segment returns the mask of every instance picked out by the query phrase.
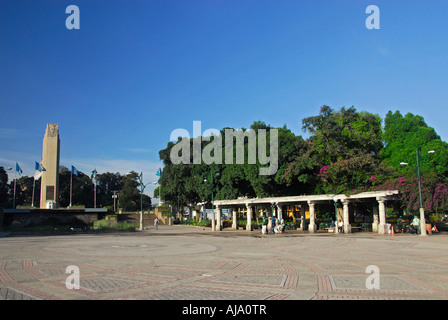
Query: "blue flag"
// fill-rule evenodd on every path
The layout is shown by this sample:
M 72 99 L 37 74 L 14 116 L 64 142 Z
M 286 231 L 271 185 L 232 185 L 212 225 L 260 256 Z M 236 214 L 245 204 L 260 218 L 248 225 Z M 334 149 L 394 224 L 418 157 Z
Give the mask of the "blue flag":
M 71 166 L 71 170 L 72 174 L 76 174 L 74 175 L 78 176 L 78 170 L 73 166 Z
M 16 170 L 19 174 L 20 176 L 23 172 L 22 170 L 16 161 Z
M 160 177 L 162 172 L 160 167 L 159 169 L 156 173 L 157 176 Z
M 92 179 L 96 179 L 96 173 L 97 175 L 96 167 L 92 172 L 91 180 Z
M 35 162 L 35 170 L 38 171 L 46 171 L 46 169 L 42 166 L 43 165 L 37 162 Z

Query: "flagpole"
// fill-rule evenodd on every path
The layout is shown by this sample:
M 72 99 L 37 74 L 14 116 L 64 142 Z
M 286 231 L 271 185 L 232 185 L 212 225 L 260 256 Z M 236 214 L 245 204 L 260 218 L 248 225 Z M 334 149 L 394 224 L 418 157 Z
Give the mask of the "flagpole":
M 17 176 L 17 172 L 16 170 L 14 177 L 14 188 L 13 203 L 13 209 L 17 208 L 16 207 L 15 203 L 16 201 L 16 184 Z
M 34 201 L 35 185 L 35 180 L 36 180 L 34 176 L 33 178 L 33 187 L 32 200 L 31 207 L 34 207 Z
M 92 173 L 92 175 L 94 182 L 94 208 L 96 208 L 96 173 L 97 175 L 96 167 Z
M 70 202 L 69 207 L 73 206 L 72 205 L 72 182 L 73 170 L 73 166 L 71 170 L 70 183 Z
M 95 171 L 94 182 L 94 208 L 96 208 L 96 173 Z

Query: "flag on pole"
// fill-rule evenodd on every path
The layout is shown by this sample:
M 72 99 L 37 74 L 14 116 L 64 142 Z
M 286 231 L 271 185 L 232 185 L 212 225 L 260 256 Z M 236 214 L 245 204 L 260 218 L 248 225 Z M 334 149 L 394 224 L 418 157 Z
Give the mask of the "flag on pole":
M 92 171 L 92 174 L 91 178 L 96 179 L 96 175 L 97 173 L 96 168 Z
M 160 177 L 162 172 L 161 168 L 159 168 L 159 169 L 156 173 L 157 176 Z
M 46 171 L 46 170 L 41 163 L 39 163 L 35 161 L 35 170 L 38 171 Z
M 79 173 L 77 169 L 73 166 L 71 166 L 71 170 L 72 174 L 76 174 L 74 175 L 78 176 L 78 172 Z
M 20 176 L 23 172 L 22 170 L 16 161 L 16 170 L 19 174 Z
M 41 179 L 40 178 L 42 175 L 42 171 L 38 171 L 40 170 L 36 171 L 33 177 L 34 177 L 34 181 L 35 180 Z

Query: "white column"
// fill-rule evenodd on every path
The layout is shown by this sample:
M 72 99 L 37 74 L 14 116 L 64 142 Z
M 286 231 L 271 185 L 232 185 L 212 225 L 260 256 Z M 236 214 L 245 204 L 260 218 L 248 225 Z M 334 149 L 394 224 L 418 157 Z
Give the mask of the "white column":
M 304 231 L 307 229 L 306 222 L 306 211 L 305 206 L 303 203 L 301 206 L 301 224 L 300 228 L 303 232 Z
M 215 231 L 221 231 L 221 210 L 219 206 L 219 205 L 214 206 L 216 207 L 216 212 L 217 218 Z
M 376 205 L 374 205 L 372 209 L 373 219 L 372 228 L 372 232 L 373 232 L 377 233 L 378 231 L 379 218 L 378 215 L 378 206 Z
M 278 203 L 277 203 L 278 219 L 280 219 L 281 221 L 282 217 L 282 205 Z
M 216 227 L 215 214 L 215 209 L 213 208 L 211 225 L 211 229 L 212 231 L 216 231 Z
M 252 231 L 251 218 L 251 209 L 252 207 L 247 204 L 246 203 L 247 213 L 247 219 L 246 230 L 248 231 Z
M 310 233 L 314 233 L 317 231 L 317 227 L 315 223 L 315 205 L 313 202 L 309 201 L 308 201 L 310 216 L 310 222 L 308 226 L 308 229 Z
M 420 228 L 421 236 L 427 236 L 426 229 L 425 213 L 424 208 L 420 208 L 419 210 L 420 216 Z
M 351 226 L 349 222 L 349 201 L 347 200 L 343 200 L 343 217 L 344 229 L 344 233 L 351 233 Z
M 232 225 L 232 229 L 236 230 L 238 229 L 237 224 L 237 213 L 235 209 L 233 208 L 230 209 L 232 213 L 233 222 Z
M 385 204 L 385 199 L 383 198 L 377 198 L 377 200 L 379 204 L 378 208 L 379 210 L 379 217 L 378 234 L 387 234 L 386 223 Z

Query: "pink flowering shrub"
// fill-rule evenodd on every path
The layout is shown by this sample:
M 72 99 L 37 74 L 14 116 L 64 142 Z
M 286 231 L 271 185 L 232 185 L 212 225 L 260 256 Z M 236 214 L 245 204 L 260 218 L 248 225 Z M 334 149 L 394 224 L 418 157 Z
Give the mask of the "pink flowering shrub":
M 382 171 L 372 167 L 370 163 L 356 159 L 347 159 L 330 165 L 326 165 L 321 168 L 318 175 L 322 184 L 321 190 L 326 193 L 335 193 L 352 194 L 370 191 L 395 190 L 400 191 L 399 199 L 401 200 L 403 206 L 408 210 L 416 212 L 420 206 L 418 183 L 417 177 L 411 177 L 401 176 L 394 178 L 388 178 L 391 174 L 378 173 Z M 423 208 L 430 212 L 444 212 L 448 211 L 448 186 L 433 177 L 426 178 L 422 177 L 421 181 L 422 199 Z

